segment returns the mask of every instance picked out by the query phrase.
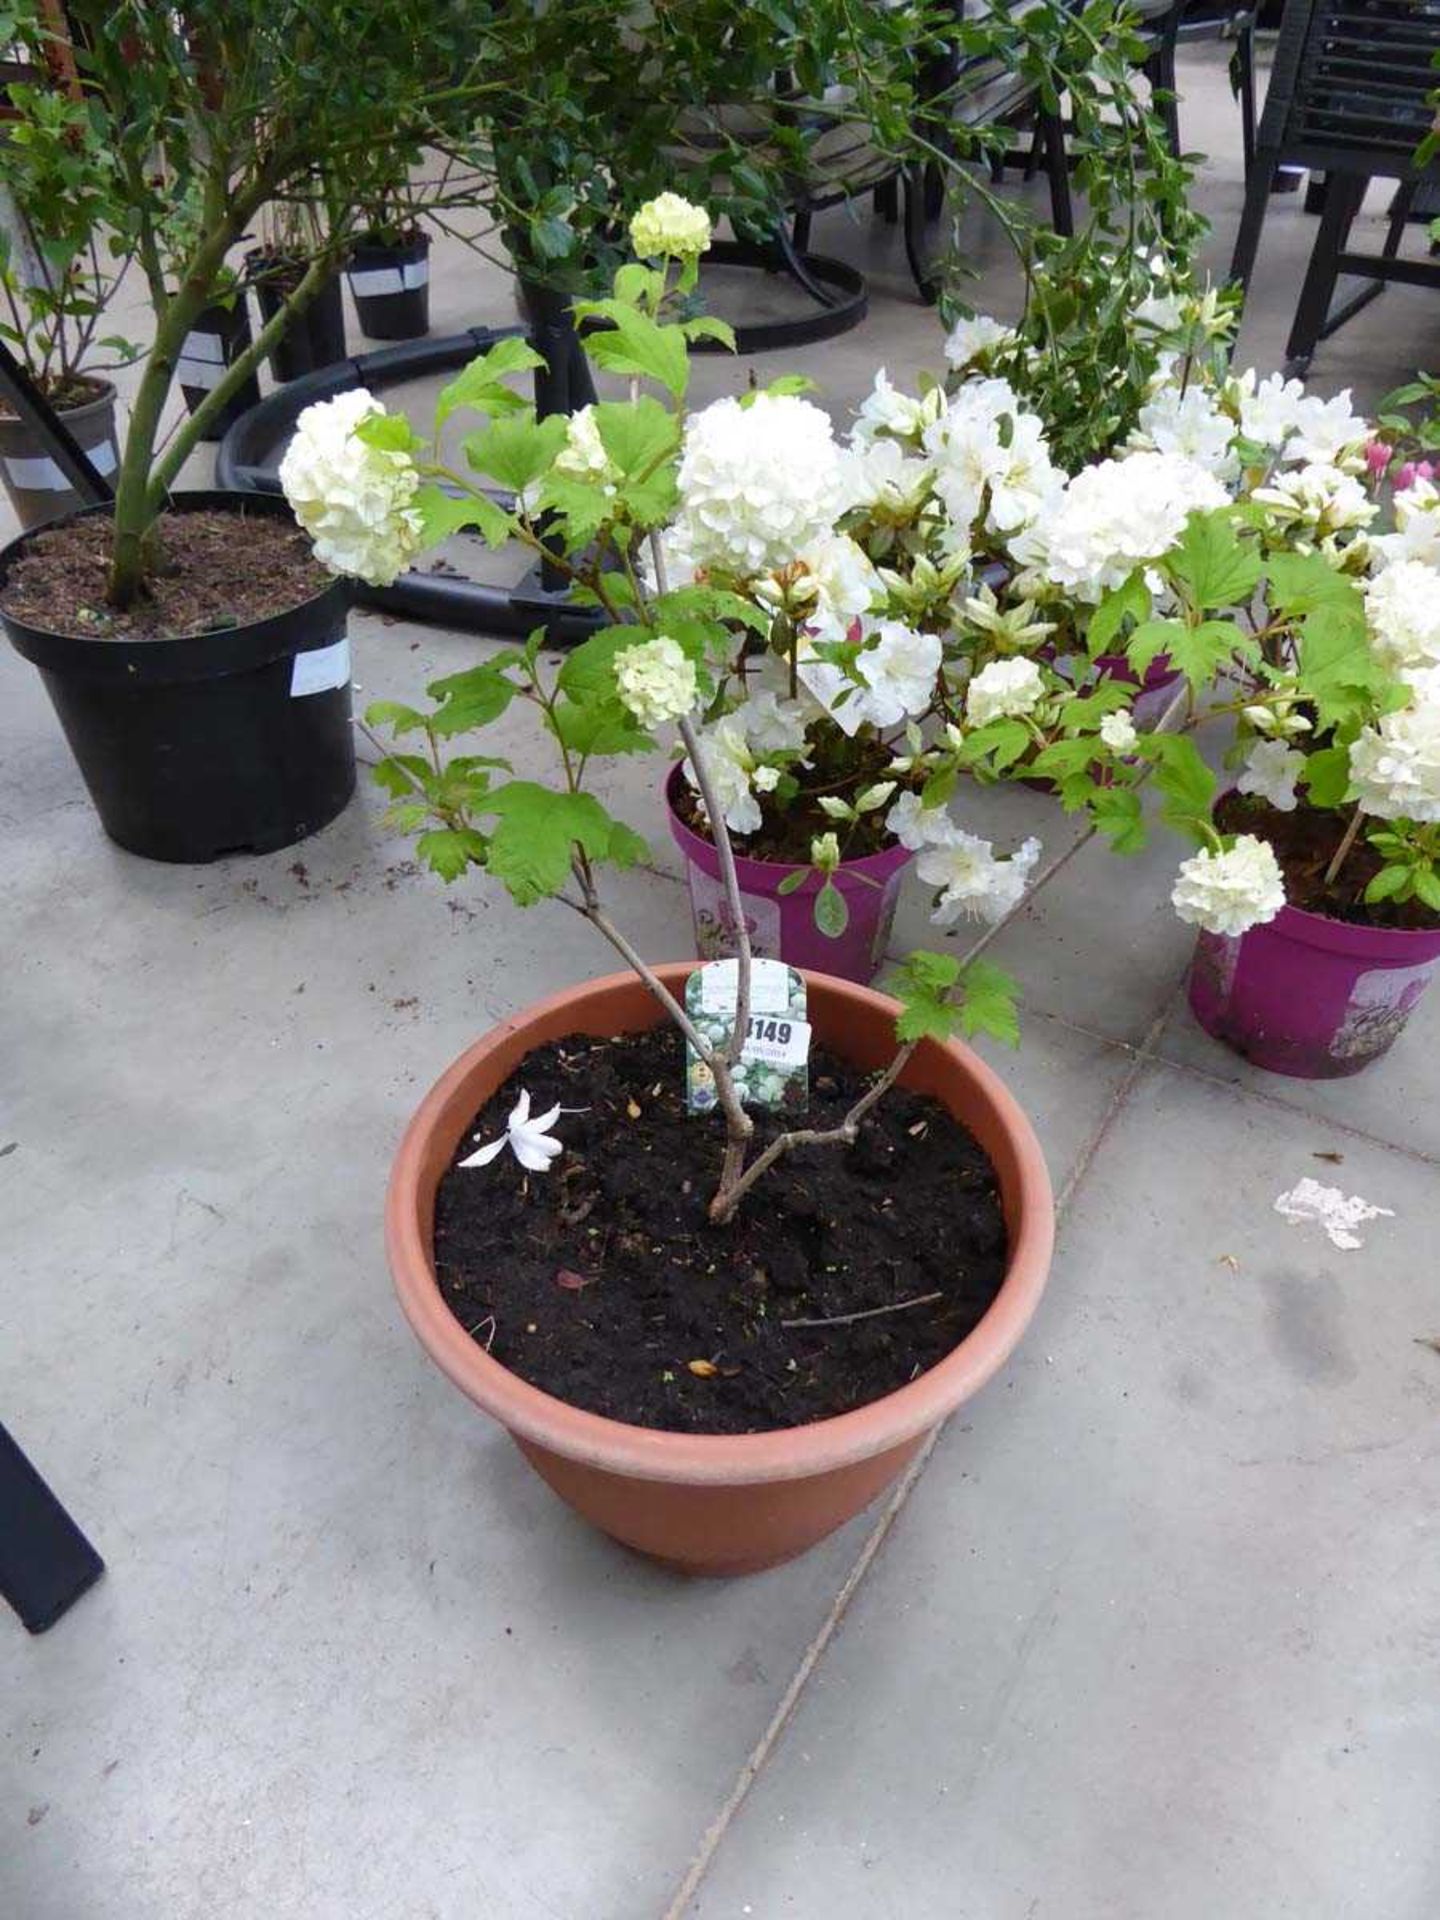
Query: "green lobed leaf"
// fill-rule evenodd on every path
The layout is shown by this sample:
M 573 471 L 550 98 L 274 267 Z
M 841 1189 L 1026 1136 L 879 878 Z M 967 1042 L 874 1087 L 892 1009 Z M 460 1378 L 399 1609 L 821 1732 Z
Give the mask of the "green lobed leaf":
M 1118 650 L 1115 645 L 1127 620 L 1140 624 L 1150 617 L 1152 598 L 1142 570 L 1136 570 L 1124 584 L 1106 594 L 1091 617 L 1086 633 L 1086 645 L 1091 658 Z
M 1229 507 L 1192 513 L 1179 542 L 1161 562 L 1162 569 L 1193 609 L 1203 612 L 1245 605 L 1254 593 L 1262 571 L 1261 555 L 1252 544 L 1241 542 Z
M 505 885 L 518 905 L 527 906 L 561 891 L 570 876 L 574 849 L 579 845 L 590 859 L 628 866 L 645 857 L 648 849 L 642 837 L 615 820 L 592 794 L 555 791 L 530 781 L 512 781 L 486 795 L 477 810 L 499 820 L 490 838 L 486 865 Z
M 511 523 L 508 515 L 494 502 L 482 495 L 452 495 L 433 483 L 418 489 L 410 504 L 422 514 L 422 545 L 431 547 L 465 528 L 477 527 L 490 547 L 500 547 L 511 537 Z
M 439 394 L 436 411 L 436 431 L 458 409 L 467 408 L 492 414 L 511 411 L 525 404 L 512 390 L 501 385 L 505 377 L 544 366 L 543 357 L 518 336 L 502 340 L 470 362 Z
M 547 475 L 568 434 L 565 416 L 556 414 L 539 421 L 527 412 L 491 420 L 486 426 L 466 436 L 461 445 L 469 465 L 517 495 Z
M 486 865 L 487 845 L 485 836 L 474 829 L 440 828 L 421 834 L 416 843 L 417 857 L 448 883 L 458 879 L 471 864 Z

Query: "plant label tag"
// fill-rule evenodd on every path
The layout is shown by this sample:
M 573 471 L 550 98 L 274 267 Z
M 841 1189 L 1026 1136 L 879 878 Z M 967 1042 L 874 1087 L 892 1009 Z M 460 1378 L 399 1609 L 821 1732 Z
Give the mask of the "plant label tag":
M 735 1073 L 739 1095 L 745 1106 L 782 1110 L 797 1117 L 808 1108 L 808 1060 L 811 1032 L 808 1021 L 805 982 L 799 973 L 778 960 L 758 959 L 752 962 L 751 1006 L 746 1039 Z M 727 958 L 696 969 L 686 981 L 686 1010 L 703 1037 L 716 1049 L 727 1046 L 733 1023 L 738 980 L 738 962 Z M 712 1111 L 718 1103 L 714 1073 L 687 1044 L 687 1107 L 692 1114 Z
M 290 690 L 290 697 L 297 698 L 341 688 L 347 685 L 351 677 L 351 660 L 349 640 L 347 636 L 329 646 L 296 654 L 293 659 Z

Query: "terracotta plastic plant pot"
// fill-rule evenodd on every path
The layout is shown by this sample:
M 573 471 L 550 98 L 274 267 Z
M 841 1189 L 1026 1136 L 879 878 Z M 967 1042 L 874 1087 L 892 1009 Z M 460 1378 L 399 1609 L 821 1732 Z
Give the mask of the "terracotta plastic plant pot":
M 1235 938 L 1201 932 L 1189 981 L 1189 1004 L 1203 1029 L 1260 1068 L 1310 1080 L 1357 1073 L 1392 1047 L 1440 963 L 1440 930 L 1412 930 L 1363 926 L 1286 905 L 1275 920 Z
M 22 530 L 28 530 L 72 513 L 83 503 L 28 422 L 14 416 L 0 414 L 0 474 Z M 102 477 L 114 476 L 119 462 L 115 415 L 116 391 L 110 383 L 96 380 L 95 385 L 104 389 L 97 397 L 79 406 L 59 409 L 65 425 Z
M 904 873 L 913 855 L 900 846 L 842 864 L 833 877 L 850 913 L 842 934 L 829 937 L 815 925 L 814 902 L 823 882 L 814 872 L 788 863 L 750 859 L 736 853 L 736 868 L 752 949 L 758 956 L 781 959 L 792 965 L 863 983 L 870 981 L 885 956 Z M 697 951 L 704 960 L 734 954 L 734 931 L 720 876 L 719 856 L 713 844 L 692 831 L 678 815 L 673 801 L 685 779 L 678 764 L 667 773 L 663 796 L 671 835 L 685 859 Z M 795 891 L 782 895 L 779 889 L 786 877 L 804 871 L 807 877 Z
M 537 1046 L 574 1032 L 604 1036 L 650 1029 L 666 1017 L 641 981 L 624 972 L 564 990 L 505 1021 L 458 1059 L 427 1095 L 403 1137 L 385 1205 L 388 1258 L 403 1311 L 430 1357 L 462 1392 L 503 1424 L 539 1474 L 585 1519 L 629 1546 L 686 1572 L 725 1575 L 767 1568 L 800 1554 L 864 1508 L 893 1481 L 931 1431 L 1003 1366 L 1031 1318 L 1046 1281 L 1053 1243 L 1053 1202 L 1044 1158 L 1029 1122 L 996 1075 L 963 1045 L 926 1042 L 914 1054 L 903 1083 L 936 1098 L 969 1127 L 996 1167 L 1010 1240 L 1007 1274 L 993 1305 L 975 1330 L 943 1361 L 901 1389 L 860 1409 L 802 1427 L 738 1436 L 681 1434 L 634 1427 L 568 1405 L 518 1378 L 479 1347 L 449 1311 L 435 1277 L 432 1252 L 436 1188 L 476 1111 Z M 864 1071 L 880 1067 L 894 1054 L 895 1002 L 867 988 L 814 974 L 807 981 L 814 1036 Z M 677 995 L 693 965 L 679 962 L 657 970 Z M 937 1279 L 946 1255 L 937 1248 Z

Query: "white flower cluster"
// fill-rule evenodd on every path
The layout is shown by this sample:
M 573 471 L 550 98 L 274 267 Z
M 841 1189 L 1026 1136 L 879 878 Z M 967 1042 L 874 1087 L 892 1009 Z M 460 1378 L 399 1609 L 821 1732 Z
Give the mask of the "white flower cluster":
M 1064 479 L 1052 463 L 1041 420 L 1023 407 L 1008 382 L 1000 379 L 970 380 L 952 397 L 944 412 L 924 429 L 922 442 L 934 465 L 934 490 L 951 521 L 958 546 L 967 546 L 969 530 L 981 520 L 993 532 L 1012 537 L 1059 499 Z
M 1366 613 L 1374 652 L 1389 670 L 1399 675 L 1440 665 L 1440 571 L 1421 560 L 1403 559 L 1386 567 L 1365 586 Z
M 707 251 L 711 243 L 711 221 L 705 209 L 668 190 L 642 205 L 632 217 L 629 230 L 631 242 L 637 255 L 644 260 L 668 256 L 683 259 L 695 258 Z
M 1029 714 L 1038 705 L 1045 692 L 1045 682 L 1038 666 L 1030 659 L 1016 658 L 990 662 L 972 678 L 966 689 L 966 716 L 972 726 L 983 726 L 994 719 Z
M 297 519 L 312 538 L 317 558 L 334 572 L 378 586 L 391 585 L 419 550 L 422 518 L 411 504 L 421 482 L 409 453 L 373 447 L 355 435 L 354 428 L 387 410 L 363 387 L 306 407 L 299 415 L 294 435 L 279 468 L 280 484 Z
M 1237 790 L 1243 794 L 1261 797 L 1280 812 L 1295 811 L 1298 803 L 1296 784 L 1304 769 L 1306 757 L 1302 752 L 1288 747 L 1282 738 L 1258 741 L 1250 748 L 1244 768 L 1236 781 Z
M 1130 444 L 1133 449 L 1156 451 L 1181 457 L 1227 483 L 1239 476 L 1240 462 L 1234 445 L 1237 427 L 1211 390 L 1199 382 L 1183 387 L 1168 380 L 1159 385 L 1142 408 Z
M 1356 476 L 1333 464 L 1314 462 L 1276 474 L 1267 485 L 1255 488 L 1250 498 L 1265 510 L 1271 525 L 1293 534 L 1308 535 L 1321 542 L 1337 534 L 1362 529 L 1372 521 L 1379 509 Z
M 572 478 L 592 483 L 613 482 L 615 470 L 601 439 L 592 405 L 586 405 L 568 417 L 566 424 L 566 442 L 554 459 L 554 471 Z M 607 490 L 613 491 L 613 483 Z
M 1137 568 L 1162 557 L 1178 541 L 1191 512 L 1225 506 L 1230 496 L 1220 481 L 1203 467 L 1179 455 L 1150 450 L 1133 452 L 1080 470 L 1014 547 L 1030 572 L 1091 604 L 1123 584 Z
M 1004 918 L 1019 902 L 1042 850 L 1040 841 L 1030 837 L 1008 858 L 996 855 L 993 843 L 957 827 L 943 806 L 925 807 L 917 793 L 902 792 L 886 816 L 886 824 L 901 846 L 917 854 L 916 873 L 923 883 L 939 890 L 932 918 L 936 925 L 949 926 L 963 914 L 994 923 Z
M 695 666 L 675 640 L 661 634 L 648 641 L 625 649 L 616 655 L 614 665 L 616 685 L 621 702 L 643 727 L 652 728 L 684 718 L 694 708 L 699 694 Z
M 1440 669 L 1431 669 L 1423 676 L 1414 676 L 1419 683 L 1410 704 L 1363 729 L 1350 748 L 1350 772 L 1353 792 L 1364 812 L 1385 819 L 1405 819 L 1420 823 L 1440 823 Z
M 941 388 L 933 387 L 922 397 L 910 396 L 891 385 L 886 368 L 881 367 L 876 374 L 871 391 L 858 409 L 852 431 L 852 438 L 857 446 L 868 446 L 884 435 L 900 440 L 916 439 L 944 411 L 945 397 Z
M 829 418 L 821 409 L 795 396 L 758 393 L 747 406 L 732 397 L 717 401 L 693 416 L 686 427 L 678 473 L 681 508 L 678 537 L 694 568 L 718 571 L 740 582 L 787 566 L 814 541 L 830 533 L 845 503 L 842 465 Z
M 1440 567 L 1440 491 L 1430 481 L 1420 480 L 1394 498 L 1395 530 L 1389 534 L 1372 536 L 1369 541 L 1370 552 L 1381 568 L 1415 560 L 1432 568 Z
M 1172 903 L 1179 919 L 1214 933 L 1233 937 L 1274 918 L 1285 904 L 1283 877 L 1274 851 L 1265 840 L 1242 833 L 1228 850 L 1203 849 L 1182 863 L 1171 893 Z
M 1284 464 L 1359 466 L 1363 461 L 1363 448 L 1371 434 L 1368 422 L 1353 411 L 1349 389 L 1329 400 L 1307 394 L 1301 382 L 1274 373 L 1261 380 L 1251 368 L 1231 382 L 1229 392 L 1238 413 L 1241 434 L 1248 442 L 1274 452 Z
M 764 763 L 763 755 L 798 755 L 806 741 L 806 715 L 801 702 L 781 699 L 772 690 L 762 690 L 750 696 L 741 706 L 700 731 L 701 752 L 727 826 L 736 834 L 754 833 L 763 821 L 757 794 L 773 790 L 779 779 L 778 770 Z M 697 789 L 700 782 L 689 759 L 683 763 L 684 777 Z
M 999 348 L 1010 344 L 1017 337 L 1013 329 L 986 315 L 976 315 L 958 320 L 946 338 L 944 351 L 947 362 L 953 370 L 964 372 Z

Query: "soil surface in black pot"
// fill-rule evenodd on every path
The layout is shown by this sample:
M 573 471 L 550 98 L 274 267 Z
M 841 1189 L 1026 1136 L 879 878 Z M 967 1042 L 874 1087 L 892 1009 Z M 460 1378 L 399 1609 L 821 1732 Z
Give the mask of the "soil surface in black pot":
M 82 374 L 70 374 L 63 377 L 40 382 L 40 389 L 52 407 L 61 412 L 77 409 L 104 398 L 108 383 L 96 377 Z M 17 418 L 16 410 L 0 395 L 0 418 Z
M 254 623 L 302 605 L 328 587 L 332 577 L 314 558 L 308 537 L 294 523 L 267 515 L 207 508 L 165 514 L 157 524 L 156 559 L 147 596 L 122 613 L 108 607 L 105 596 L 112 546 L 112 524 L 106 515 L 87 516 L 35 534 L 15 558 L 0 593 L 0 608 L 28 624 L 53 633 L 117 639 L 184 637 Z
M 1006 1271 L 1007 1237 L 994 1170 L 982 1148 L 936 1101 L 896 1088 L 869 1115 L 853 1148 L 806 1148 L 777 1163 L 752 1190 L 726 1228 L 706 1220 L 722 1157 L 723 1121 L 685 1113 L 682 1043 L 672 1028 L 602 1041 L 580 1034 L 538 1048 L 478 1113 L 455 1155 L 456 1162 L 500 1135 L 523 1087 L 536 1117 L 557 1102 L 568 1108 L 553 1130 L 566 1149 L 545 1173 L 525 1175 L 508 1148 L 486 1167 L 448 1169 L 437 1190 L 434 1251 L 442 1294 L 465 1330 L 513 1373 L 572 1405 L 646 1428 L 734 1434 L 795 1426 L 848 1411 L 898 1389 L 945 1357 L 975 1326 L 994 1300 Z M 867 1081 L 820 1049 L 812 1057 L 809 1126 L 838 1125 Z M 800 1119 L 755 1113 L 759 1144 Z
M 1325 884 L 1325 874 L 1341 843 L 1352 810 L 1320 810 L 1300 804 L 1291 812 L 1280 811 L 1259 796 L 1230 793 L 1222 798 L 1215 811 L 1215 823 L 1224 833 L 1249 833 L 1270 843 L 1283 872 L 1288 903 L 1301 909 L 1353 924 L 1397 929 L 1432 930 L 1440 925 L 1440 917 L 1419 901 L 1365 903 L 1363 896 L 1368 884 L 1382 868 L 1382 859 L 1367 843 L 1363 825 L 1333 885 Z

